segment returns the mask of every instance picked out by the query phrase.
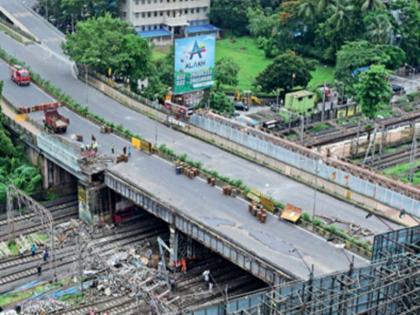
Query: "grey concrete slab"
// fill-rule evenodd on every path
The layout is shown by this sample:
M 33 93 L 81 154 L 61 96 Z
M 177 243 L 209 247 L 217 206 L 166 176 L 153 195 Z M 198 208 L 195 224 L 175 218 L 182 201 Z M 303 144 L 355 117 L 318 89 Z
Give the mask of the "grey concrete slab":
M 71 65 L 42 47 L 38 45 L 24 46 L 0 32 L 0 46 L 11 54 L 26 62 L 37 72 L 82 104 L 87 104 L 90 110 L 108 120 L 123 124 L 127 128 L 153 142 L 157 139 L 158 144 L 166 144 L 177 152 L 182 153 L 187 153 L 192 159 L 201 161 L 206 168 L 216 170 L 221 174 L 237 179 L 241 179 L 245 183 L 274 198 L 285 203 L 290 202 L 308 212 L 312 212 L 314 199 L 314 189 L 299 182 L 236 156 L 218 148 L 160 124 L 138 113 L 127 108 L 93 88 L 87 86 L 73 75 Z M 376 217 L 365 218 L 367 212 L 357 207 L 323 193 L 318 193 L 316 200 L 316 213 L 324 216 L 333 217 L 359 225 L 370 230 L 375 234 L 388 231 L 389 227 Z M 392 228 L 398 228 L 397 224 L 389 223 Z
M 314 265 L 314 274 L 319 275 L 347 269 L 351 254 L 330 244 L 323 239 L 293 224 L 278 220 L 277 216 L 269 215 L 266 224 L 259 223 L 248 211 L 248 203 L 242 199 L 224 196 L 219 188 L 212 187 L 199 178 L 192 180 L 182 175 L 175 175 L 174 165 L 155 157 L 136 152 L 128 163 L 123 163 L 113 166 L 110 171 L 120 177 L 127 180 L 148 193 L 157 196 L 183 213 L 194 219 L 200 224 L 235 242 L 238 246 L 242 247 L 269 262 L 274 266 L 288 272 L 293 273 L 296 277 L 307 279 L 309 275 L 308 266 Z M 355 256 L 355 266 L 361 266 L 367 264 L 367 260 Z

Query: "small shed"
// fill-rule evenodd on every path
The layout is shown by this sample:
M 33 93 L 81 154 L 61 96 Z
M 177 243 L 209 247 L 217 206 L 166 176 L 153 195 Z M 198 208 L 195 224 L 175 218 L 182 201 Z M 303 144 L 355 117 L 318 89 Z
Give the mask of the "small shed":
M 305 90 L 295 92 L 287 93 L 285 99 L 285 108 L 293 112 L 304 114 L 314 109 L 316 100 L 316 96 L 315 93 Z

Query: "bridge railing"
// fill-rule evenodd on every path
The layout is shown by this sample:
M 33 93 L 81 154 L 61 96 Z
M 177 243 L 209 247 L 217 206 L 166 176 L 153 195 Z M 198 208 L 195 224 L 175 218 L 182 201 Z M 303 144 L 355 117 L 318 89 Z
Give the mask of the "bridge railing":
M 336 159 L 328 158 L 299 145 L 273 136 L 252 128 L 242 126 L 215 114 L 201 113 L 193 115 L 190 119 L 190 123 L 200 128 L 216 134 L 233 142 L 266 155 L 279 161 L 339 185 L 359 194 L 366 196 L 397 209 L 404 209 L 413 215 L 420 216 L 420 191 L 417 189 L 408 185 L 400 183 L 396 183 L 385 177 L 373 173 L 367 170 Z

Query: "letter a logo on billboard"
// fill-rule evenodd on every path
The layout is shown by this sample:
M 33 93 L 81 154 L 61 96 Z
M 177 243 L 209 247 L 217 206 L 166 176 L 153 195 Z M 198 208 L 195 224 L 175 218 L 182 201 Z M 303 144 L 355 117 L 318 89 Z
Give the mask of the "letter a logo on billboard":
M 202 53 L 205 52 L 205 47 L 200 48 L 197 41 L 195 41 L 194 44 L 194 46 L 190 54 L 190 59 L 192 59 L 196 54 L 200 57 L 198 58 L 202 58 Z
M 206 35 L 180 39 L 175 41 L 175 54 L 174 89 L 174 94 L 183 94 L 211 87 L 213 84 L 213 79 L 215 56 L 215 43 L 216 39 L 214 34 Z

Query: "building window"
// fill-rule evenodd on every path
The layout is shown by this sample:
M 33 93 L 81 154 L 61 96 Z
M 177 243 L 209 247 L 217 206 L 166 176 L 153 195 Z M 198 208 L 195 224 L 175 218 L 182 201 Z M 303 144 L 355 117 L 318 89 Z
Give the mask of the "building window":
M 148 12 L 147 15 L 150 19 L 151 16 L 151 12 Z
M 154 13 L 155 18 L 156 17 L 158 16 L 158 12 L 156 10 Z
M 186 14 L 188 14 L 188 9 L 185 9 L 184 12 Z
M 134 15 L 135 15 L 135 18 L 139 18 L 139 13 L 136 12 Z
M 142 18 L 145 18 L 145 12 L 142 13 Z
M 163 16 L 163 11 L 160 11 L 160 16 Z

